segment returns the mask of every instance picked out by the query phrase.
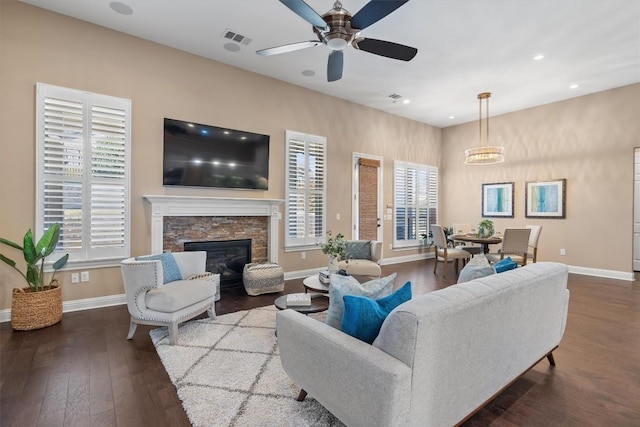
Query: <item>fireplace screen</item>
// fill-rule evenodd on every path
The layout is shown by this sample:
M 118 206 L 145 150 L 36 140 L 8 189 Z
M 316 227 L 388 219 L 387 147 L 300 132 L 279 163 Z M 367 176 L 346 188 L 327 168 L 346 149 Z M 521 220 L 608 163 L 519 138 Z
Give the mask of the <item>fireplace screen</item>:
M 207 256 L 206 271 L 216 274 L 220 274 L 220 288 L 242 285 L 242 278 L 244 265 L 251 262 L 251 239 L 241 239 L 239 240 L 209 241 L 191 242 L 184 243 L 184 251 L 207 251 Z

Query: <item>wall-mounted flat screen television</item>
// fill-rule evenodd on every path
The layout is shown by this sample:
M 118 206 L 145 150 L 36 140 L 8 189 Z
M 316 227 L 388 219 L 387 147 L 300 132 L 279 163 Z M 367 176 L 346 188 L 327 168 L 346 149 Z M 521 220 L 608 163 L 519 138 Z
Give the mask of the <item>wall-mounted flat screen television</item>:
M 270 136 L 214 126 L 164 118 L 164 129 L 163 185 L 209 187 L 268 190 L 269 156 L 269 146 Z

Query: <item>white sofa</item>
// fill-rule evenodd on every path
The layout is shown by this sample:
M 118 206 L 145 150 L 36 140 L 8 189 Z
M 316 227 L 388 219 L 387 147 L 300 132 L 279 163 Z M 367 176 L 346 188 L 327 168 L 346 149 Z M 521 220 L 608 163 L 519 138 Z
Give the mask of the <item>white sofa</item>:
M 373 345 L 369 345 L 323 323 L 291 310 L 277 312 L 277 333 L 282 365 L 285 371 L 302 390 L 299 398 L 303 399 L 307 392 L 348 426 L 453 426 L 467 419 L 530 368 L 546 357 L 554 366 L 552 351 L 559 345 L 565 329 L 569 296 L 567 285 L 568 271 L 566 265 L 554 263 L 536 263 L 525 267 L 463 283 L 417 297 L 399 306 L 387 317 Z

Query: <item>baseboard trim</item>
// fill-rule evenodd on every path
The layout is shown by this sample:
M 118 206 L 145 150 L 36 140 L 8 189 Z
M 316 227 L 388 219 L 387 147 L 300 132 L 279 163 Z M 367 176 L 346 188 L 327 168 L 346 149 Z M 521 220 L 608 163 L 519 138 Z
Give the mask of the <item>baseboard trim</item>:
M 126 304 L 126 298 L 125 294 L 114 295 L 74 300 L 67 301 L 63 301 L 63 313 L 106 307 Z M 0 322 L 7 322 L 11 320 L 11 309 L 5 309 L 0 311 Z
M 572 266 L 568 266 L 570 273 L 590 276 L 613 279 L 629 281 L 635 281 L 635 275 L 633 272 L 629 272 L 610 270 L 592 268 L 577 266 Z
M 63 312 L 71 312 L 126 304 L 126 298 L 125 294 L 118 294 L 109 296 L 72 300 L 63 302 Z M 627 272 L 592 268 L 577 266 L 568 266 L 570 273 L 596 277 L 630 281 L 635 281 L 635 276 L 633 272 Z M 419 254 L 381 259 L 380 265 L 389 265 L 434 258 L 433 252 L 425 254 Z M 284 279 L 287 280 L 305 278 L 315 274 L 324 269 L 323 267 L 294 271 L 284 273 Z M 11 320 L 11 309 L 4 309 L 0 311 L 0 322 L 7 322 Z

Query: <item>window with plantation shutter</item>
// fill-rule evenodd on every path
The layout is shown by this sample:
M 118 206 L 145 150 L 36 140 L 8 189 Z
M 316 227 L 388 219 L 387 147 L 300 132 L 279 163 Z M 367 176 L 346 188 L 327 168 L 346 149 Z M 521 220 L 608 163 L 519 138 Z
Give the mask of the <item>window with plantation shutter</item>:
M 423 233 L 429 235 L 430 225 L 437 224 L 438 210 L 438 171 L 436 167 L 397 161 L 394 164 L 394 195 L 395 205 L 394 228 L 394 247 L 407 247 L 420 245 Z
M 286 214 L 285 247 L 291 249 L 314 246 L 325 240 L 326 184 L 326 138 L 292 131 L 286 131 L 286 204 L 285 208 Z
M 37 153 L 36 230 L 38 235 L 55 223 L 59 223 L 61 232 L 57 251 L 69 253 L 69 262 L 90 262 L 98 264 L 123 258 L 129 256 L 129 202 L 130 124 L 131 104 L 129 100 L 38 83 L 37 88 L 37 118 L 36 123 Z

